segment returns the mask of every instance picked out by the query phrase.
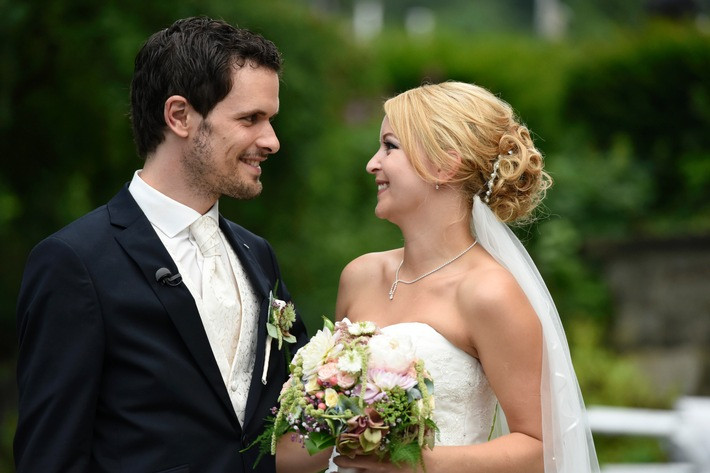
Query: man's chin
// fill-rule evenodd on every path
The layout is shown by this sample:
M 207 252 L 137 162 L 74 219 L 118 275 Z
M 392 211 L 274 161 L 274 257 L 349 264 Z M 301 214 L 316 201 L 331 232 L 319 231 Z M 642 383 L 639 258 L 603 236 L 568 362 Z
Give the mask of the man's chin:
M 223 194 L 238 200 L 251 200 L 259 196 L 263 190 L 263 186 L 260 181 L 255 185 L 247 187 L 242 187 L 228 191 Z

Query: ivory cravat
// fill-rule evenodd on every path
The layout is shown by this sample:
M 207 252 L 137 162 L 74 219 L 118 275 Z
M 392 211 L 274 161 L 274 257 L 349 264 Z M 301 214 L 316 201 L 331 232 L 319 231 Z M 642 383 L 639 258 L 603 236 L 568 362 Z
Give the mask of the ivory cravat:
M 190 232 L 195 240 L 204 258 L 202 272 L 202 302 L 208 319 L 215 330 L 221 346 L 225 354 L 227 363 L 231 364 L 237 348 L 241 318 L 241 305 L 236 280 L 228 263 L 228 258 L 222 258 L 223 246 L 217 222 L 211 217 L 204 215 L 190 225 Z

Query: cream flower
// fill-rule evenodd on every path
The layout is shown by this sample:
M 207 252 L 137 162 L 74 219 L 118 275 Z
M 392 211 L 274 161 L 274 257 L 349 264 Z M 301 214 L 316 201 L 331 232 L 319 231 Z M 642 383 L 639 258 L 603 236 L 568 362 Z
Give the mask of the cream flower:
M 375 333 L 377 326 L 373 322 L 367 321 L 362 322 L 358 322 L 352 323 L 348 326 L 348 331 L 352 336 L 369 335 Z
M 334 338 L 329 329 L 325 328 L 320 330 L 313 336 L 309 342 L 298 351 L 296 356 L 300 357 L 302 361 L 302 366 L 304 378 L 309 379 L 315 375 L 320 367 L 326 359 L 334 346 Z
M 360 355 L 355 350 L 347 351 L 341 355 L 338 361 L 337 367 L 340 371 L 353 374 L 359 373 L 362 369 L 362 359 Z
M 327 388 L 325 391 L 325 395 L 324 397 L 325 403 L 327 407 L 335 407 L 338 403 L 339 397 L 338 392 L 331 388 Z
M 406 337 L 395 337 L 385 334 L 380 334 L 371 338 L 368 344 L 368 348 L 370 352 L 369 367 L 373 369 L 380 369 L 392 372 L 403 374 L 407 373 L 412 365 L 416 360 L 416 356 L 415 351 L 410 339 Z
M 312 376 L 314 377 L 309 378 L 305 384 L 304 388 L 307 393 L 311 394 L 316 392 L 320 390 L 321 388 L 320 383 L 319 385 L 317 376 Z

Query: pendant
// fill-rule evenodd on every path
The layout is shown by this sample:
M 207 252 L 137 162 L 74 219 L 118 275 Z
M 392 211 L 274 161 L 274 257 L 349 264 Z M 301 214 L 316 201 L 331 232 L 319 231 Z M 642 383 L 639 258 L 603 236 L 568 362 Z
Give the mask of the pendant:
M 394 294 L 396 290 L 398 282 L 400 281 L 396 280 L 395 280 L 389 292 L 389 299 L 390 301 L 393 300 Z

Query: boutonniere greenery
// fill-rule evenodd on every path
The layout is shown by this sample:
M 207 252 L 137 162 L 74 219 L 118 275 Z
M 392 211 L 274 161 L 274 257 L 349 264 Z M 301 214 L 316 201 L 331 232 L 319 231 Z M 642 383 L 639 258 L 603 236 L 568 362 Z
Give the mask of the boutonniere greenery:
M 296 313 L 295 308 L 292 302 L 288 302 L 278 299 L 274 295 L 278 287 L 278 280 L 269 295 L 268 315 L 266 324 L 267 334 L 265 352 L 265 358 L 262 376 L 262 383 L 266 384 L 267 381 L 266 376 L 269 363 L 272 341 L 277 339 L 278 351 L 283 349 L 288 363 L 290 363 L 290 355 L 287 344 L 284 348 L 284 341 L 288 344 L 297 342 L 295 336 L 289 332 L 296 318 Z

